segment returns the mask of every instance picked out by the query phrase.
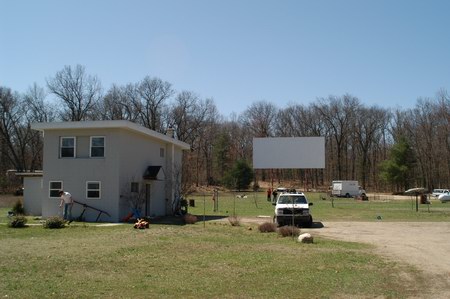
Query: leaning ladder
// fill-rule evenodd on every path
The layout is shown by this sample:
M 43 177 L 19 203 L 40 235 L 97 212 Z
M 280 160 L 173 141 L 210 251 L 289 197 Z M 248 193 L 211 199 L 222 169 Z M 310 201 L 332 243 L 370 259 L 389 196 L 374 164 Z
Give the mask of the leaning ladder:
M 83 210 L 79 217 L 78 218 L 79 221 L 81 221 L 82 217 L 87 209 L 91 209 L 96 211 L 99 212 L 96 219 L 96 221 L 97 223 L 99 219 L 102 214 L 104 214 L 110 217 L 111 217 L 109 213 L 107 212 L 96 208 L 88 205 L 84 203 L 74 200 L 74 203 L 78 204 L 82 206 L 83 206 Z

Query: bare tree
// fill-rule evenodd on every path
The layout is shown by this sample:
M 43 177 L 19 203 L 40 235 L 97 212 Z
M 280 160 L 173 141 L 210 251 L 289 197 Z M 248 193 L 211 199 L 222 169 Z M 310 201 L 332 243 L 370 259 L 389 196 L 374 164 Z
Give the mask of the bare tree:
M 133 176 L 121 186 L 121 197 L 129 204 L 132 214 L 139 216 L 149 216 L 147 215 L 143 215 L 144 210 L 142 210 L 146 203 L 145 185 L 142 180 L 138 180 Z
M 206 184 L 211 183 L 212 177 L 212 152 L 213 142 L 217 129 L 217 120 L 219 116 L 217 109 L 212 99 L 201 100 L 197 95 L 192 92 L 187 91 L 183 91 L 176 96 L 175 101 L 168 113 L 167 125 L 173 128 L 178 139 L 191 144 L 191 152 L 188 158 L 191 169 L 196 169 L 195 176 L 195 184 L 199 185 L 202 177 L 206 177 Z
M 331 139 L 335 142 L 336 148 L 336 157 L 335 161 L 337 165 L 337 173 L 332 174 L 333 177 L 343 179 L 345 173 L 343 167 L 343 159 L 346 153 L 348 139 L 354 127 L 353 123 L 354 121 L 355 111 L 360 105 L 359 100 L 355 97 L 347 94 L 342 97 L 331 96 L 325 99 L 325 98 L 320 99 L 318 104 L 314 106 L 319 116 L 323 118 Z
M 25 113 L 26 128 L 29 130 L 28 137 L 29 135 L 28 142 L 30 163 L 29 170 L 38 169 L 42 169 L 42 159 L 43 143 L 42 136 L 39 132 L 31 130 L 30 124 L 34 122 L 50 122 L 54 121 L 56 117 L 53 108 L 46 100 L 46 94 L 43 88 L 39 87 L 35 82 L 24 95 L 24 102 L 28 108 Z
M 374 148 L 375 144 L 378 144 L 382 139 L 382 134 L 388 119 L 388 114 L 386 110 L 376 107 L 365 108 L 364 106 L 358 109 L 356 116 L 355 134 L 357 143 L 360 151 L 361 169 L 361 185 L 365 188 L 369 177 L 370 153 Z
M 260 101 L 255 103 L 254 103 L 243 112 L 240 118 L 240 122 L 252 133 L 254 137 L 266 137 L 273 136 L 274 132 L 275 122 L 275 118 L 278 112 L 278 110 L 276 106 L 272 104 L 265 101 Z
M 305 107 L 301 105 L 292 105 L 280 110 L 277 117 L 277 121 L 275 122 L 276 132 L 278 136 L 294 137 L 317 136 L 321 136 L 325 134 L 325 126 L 322 120 L 315 114 L 314 107 L 312 106 Z
M 167 100 L 173 96 L 174 92 L 170 83 L 157 78 L 152 78 L 147 75 L 136 87 L 140 97 L 139 99 L 134 99 L 133 103 L 140 116 L 141 123 L 146 127 L 156 131 L 162 131 L 162 112 Z
M 204 108 L 199 110 L 205 110 L 203 121 L 202 130 L 200 131 L 198 144 L 200 149 L 200 152 L 205 162 L 206 166 L 205 168 L 207 185 L 214 184 L 215 181 L 213 177 L 213 153 L 214 141 L 217 137 L 218 131 L 218 126 L 219 114 L 215 105 L 212 100 L 209 99 L 200 105 Z
M 437 154 L 437 148 L 441 142 L 439 142 L 437 131 L 438 122 L 437 111 L 437 107 L 432 99 L 419 99 L 417 102 L 416 107 L 410 111 L 409 116 L 410 121 L 409 133 L 412 138 L 411 142 L 416 152 L 420 170 L 420 178 L 423 186 L 434 186 L 434 171 L 439 168 L 441 160 Z
M 37 122 L 49 122 L 54 121 L 56 117 L 55 112 L 53 108 L 46 100 L 46 95 L 45 91 L 41 86 L 40 88 L 35 82 L 27 91 L 24 96 L 24 102 L 27 106 L 28 116 L 30 121 Z
M 435 185 L 432 186 L 432 188 L 441 188 L 450 185 L 450 96 L 446 90 L 443 89 L 438 92 L 437 97 L 437 116 L 438 126 L 436 131 L 439 135 L 438 139 L 446 146 L 440 146 L 437 148 L 441 150 L 439 155 L 443 161 L 445 158 L 445 163 L 439 163 L 439 167 L 438 178 Z
M 182 141 L 192 144 L 199 134 L 199 130 L 201 129 L 201 123 L 204 121 L 207 110 L 201 102 L 199 98 L 195 93 L 188 91 L 183 91 L 175 97 L 175 100 L 169 112 L 167 122 L 168 126 L 174 129 L 177 138 Z
M 36 148 L 32 147 L 34 138 L 36 138 L 37 133 L 31 130 L 30 121 L 27 117 L 28 110 L 25 102 L 18 93 L 12 93 L 10 89 L 6 88 L 0 87 L 0 135 L 2 146 L 2 165 L 11 165 L 18 171 L 33 170 L 36 165 L 35 154 Z
M 92 113 L 101 96 L 101 85 L 99 79 L 95 76 L 91 76 L 86 74 L 84 66 L 78 65 L 76 67 L 66 66 L 60 71 L 58 71 L 54 77 L 47 80 L 47 86 L 50 92 L 56 96 L 63 103 L 63 110 L 61 116 L 63 120 L 78 121 L 89 119 L 93 117 Z
M 100 115 L 100 118 L 106 120 L 129 120 L 135 122 L 137 121 L 139 116 L 138 112 L 133 104 L 139 97 L 137 90 L 133 84 L 129 84 L 125 86 L 121 87 L 114 84 L 108 91 L 101 101 L 98 106 L 98 110 L 97 114 Z

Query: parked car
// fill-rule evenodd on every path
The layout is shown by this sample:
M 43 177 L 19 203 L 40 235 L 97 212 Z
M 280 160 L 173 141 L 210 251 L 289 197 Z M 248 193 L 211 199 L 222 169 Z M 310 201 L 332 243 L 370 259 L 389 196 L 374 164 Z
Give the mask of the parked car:
M 450 191 L 447 189 L 433 189 L 432 194 L 432 196 L 437 198 L 440 195 L 444 193 L 448 193 Z
M 438 201 L 439 199 L 442 203 L 450 201 L 450 193 L 448 190 L 446 193 L 442 193 L 442 194 L 438 196 Z

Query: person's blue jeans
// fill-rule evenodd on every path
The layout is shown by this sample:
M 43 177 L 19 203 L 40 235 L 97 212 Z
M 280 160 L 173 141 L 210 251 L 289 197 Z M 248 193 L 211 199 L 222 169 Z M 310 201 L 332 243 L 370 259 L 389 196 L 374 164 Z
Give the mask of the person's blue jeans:
M 72 211 L 72 204 L 69 203 L 69 204 L 64 203 L 64 207 L 63 216 L 64 219 L 69 221 L 72 220 L 71 209 Z

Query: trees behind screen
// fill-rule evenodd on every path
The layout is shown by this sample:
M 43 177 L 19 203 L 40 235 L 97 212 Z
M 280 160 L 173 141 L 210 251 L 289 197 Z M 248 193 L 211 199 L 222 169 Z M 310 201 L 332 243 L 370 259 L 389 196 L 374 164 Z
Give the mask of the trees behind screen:
M 248 106 L 242 113 L 223 117 L 211 98 L 204 98 L 192 91 L 178 91 L 168 82 L 156 77 L 146 76 L 140 81 L 123 85 L 114 84 L 104 92 L 97 76 L 88 74 L 83 66 L 65 67 L 47 80 L 47 90 L 34 84 L 23 95 L 0 85 L 0 171 L 3 178 L 6 170 L 28 171 L 42 168 L 42 139 L 39 133 L 29 129 L 32 122 L 99 120 L 128 120 L 164 134 L 170 127 L 175 131 L 175 138 L 191 144 L 191 151 L 184 153 L 183 171 L 185 184 L 200 185 L 217 184 L 223 180 L 236 161 L 252 161 L 252 137 L 296 137 L 325 136 L 326 169 L 302 170 L 276 170 L 270 173 L 276 181 L 293 180 L 310 183 L 313 187 L 324 186 L 333 180 L 358 180 L 365 189 L 388 190 L 400 189 L 406 186 L 421 186 L 429 189 L 450 187 L 450 97 L 445 90 L 440 90 L 434 98 L 417 99 L 416 106 L 410 109 L 388 109 L 376 106 L 367 106 L 358 98 L 349 94 L 320 98 L 310 104 L 293 103 L 281 108 L 267 101 L 257 101 Z M 392 179 L 396 169 L 396 149 L 401 148 L 405 141 L 410 145 L 410 156 L 414 156 L 414 163 L 408 163 L 406 183 Z M 258 180 L 268 180 L 267 172 L 259 170 L 256 174 Z

